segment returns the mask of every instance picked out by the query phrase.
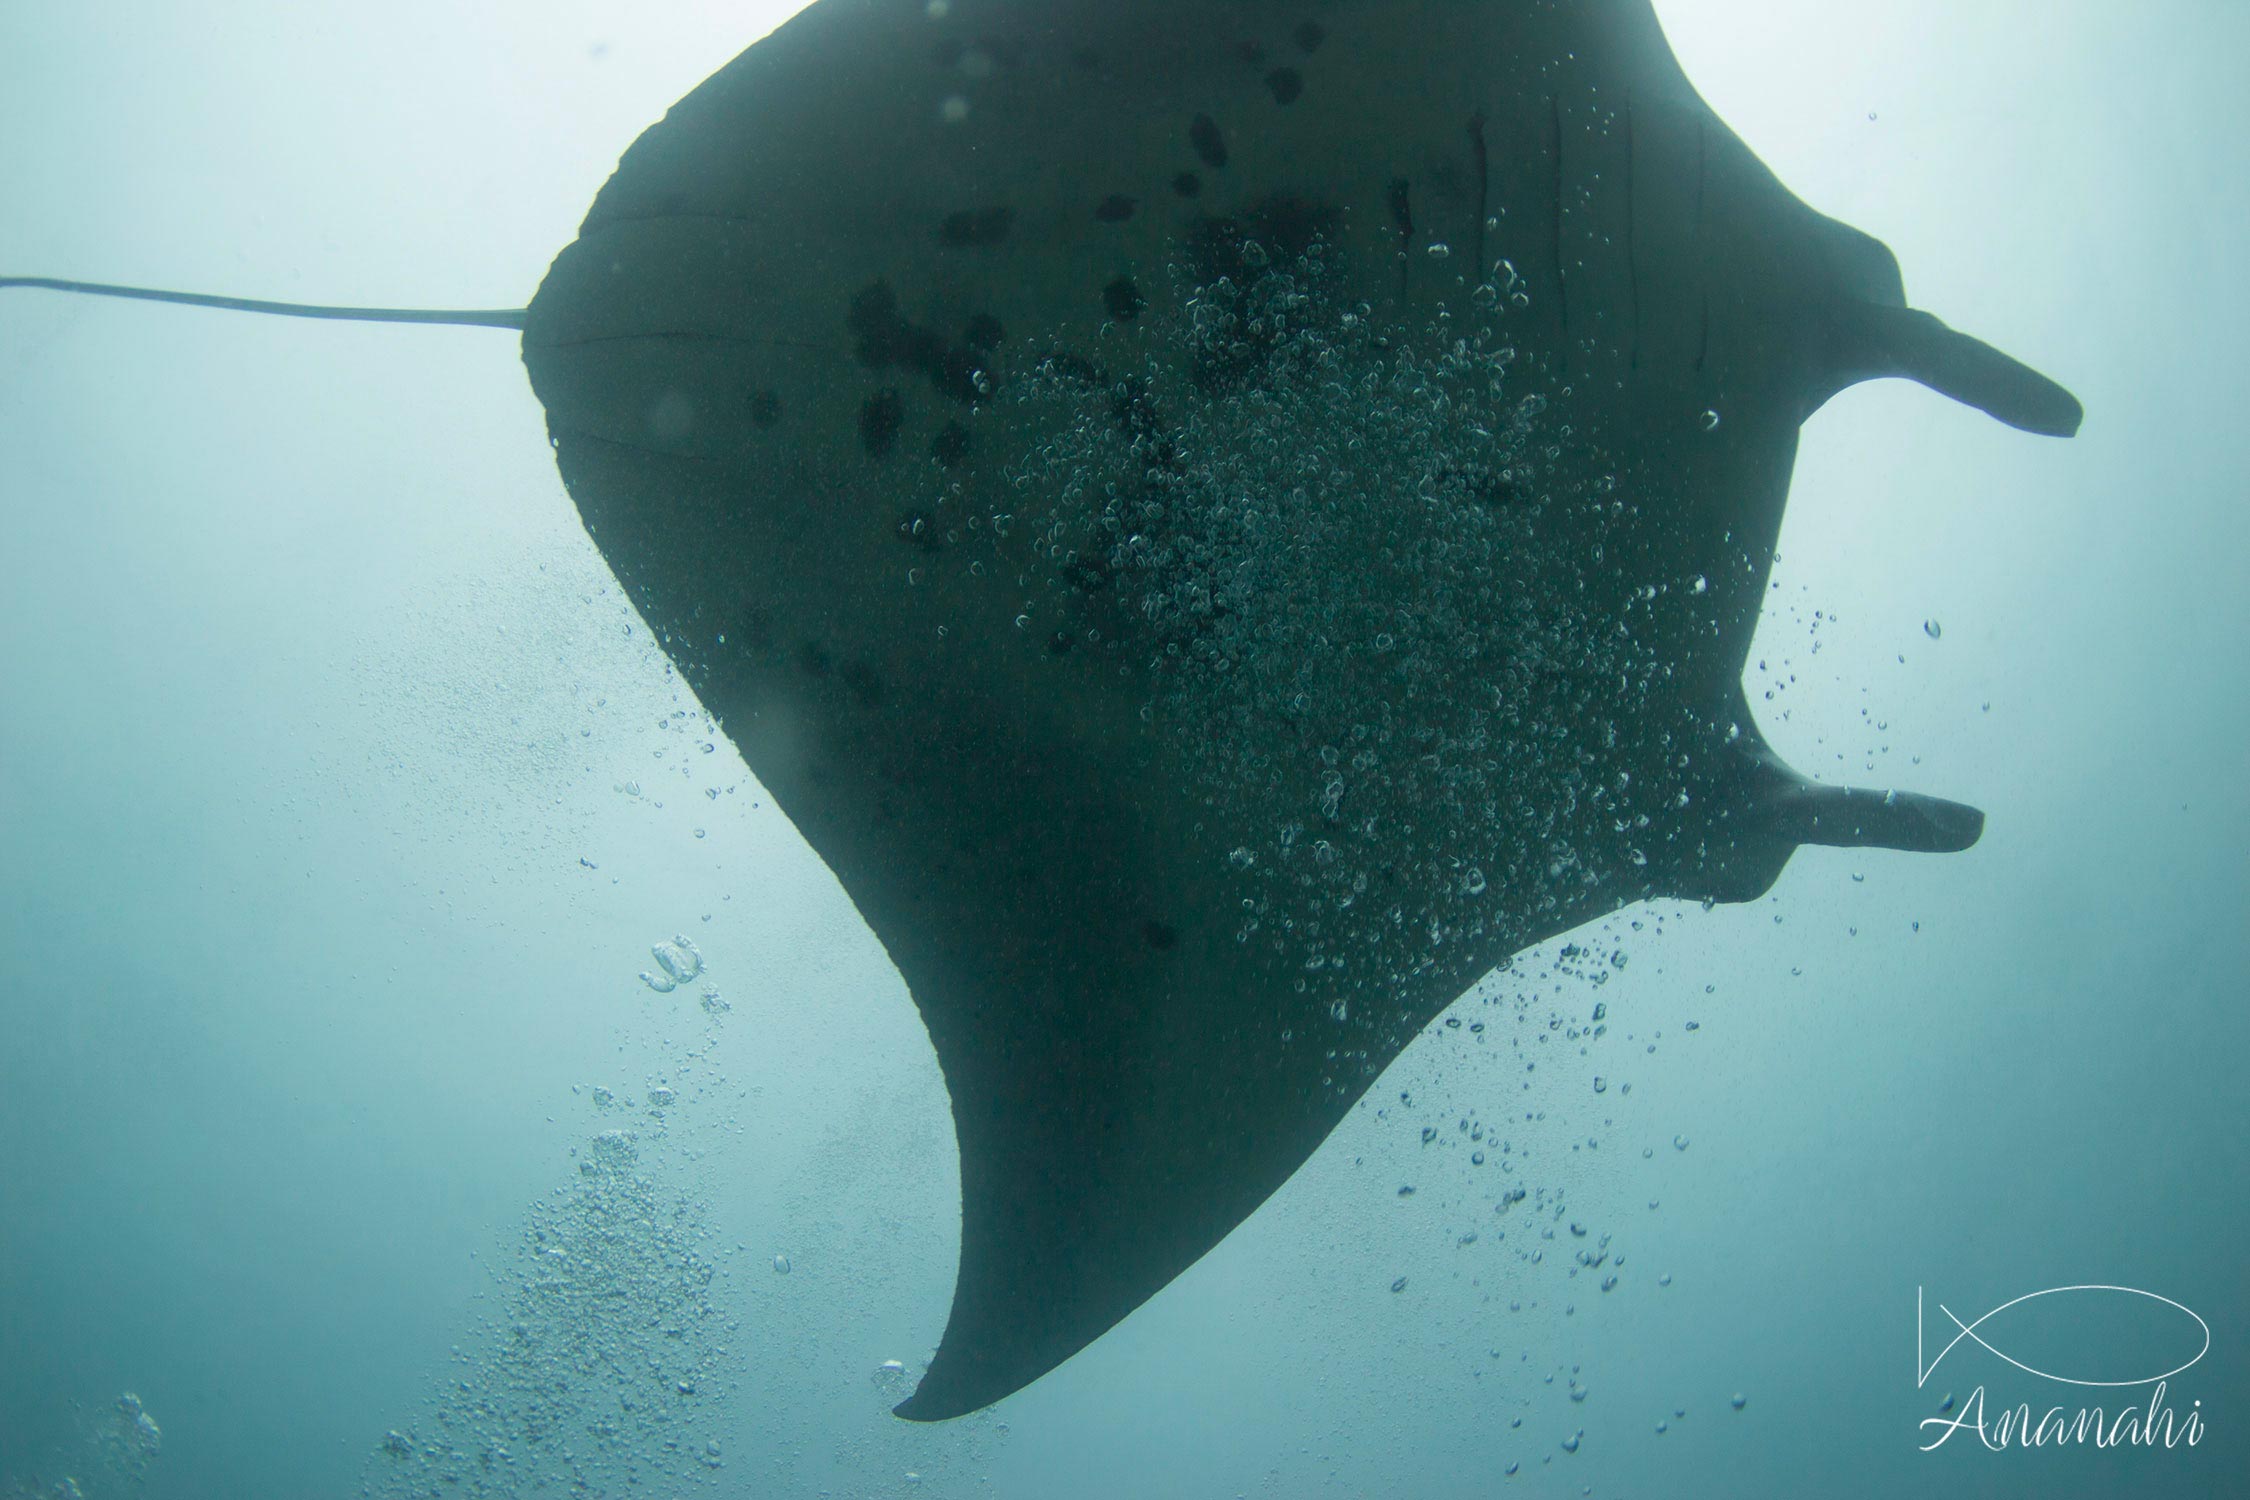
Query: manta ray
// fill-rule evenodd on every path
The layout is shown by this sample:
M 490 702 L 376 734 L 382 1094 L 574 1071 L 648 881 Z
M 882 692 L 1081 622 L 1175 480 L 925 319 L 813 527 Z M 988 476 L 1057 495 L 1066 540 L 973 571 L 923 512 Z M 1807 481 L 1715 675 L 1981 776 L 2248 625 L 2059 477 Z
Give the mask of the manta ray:
M 901 1417 L 948 1419 L 1007 1397 L 1098 1338 L 1219 1242 L 1303 1163 L 1408 1041 L 1479 977 L 1522 949 L 1635 901 L 1753 899 L 1805 843 L 1958 852 L 1982 831 L 1977 810 L 1914 792 L 1819 785 L 1787 767 L 1762 739 L 1742 682 L 1805 418 L 1855 381 L 1902 375 L 2034 434 L 2075 432 L 2078 402 L 2030 368 L 1908 306 L 1889 251 L 1797 200 L 1695 94 L 1642 0 L 819 0 L 699 86 L 633 144 L 525 308 L 476 313 L 312 307 L 21 277 L 5 283 L 310 315 L 471 322 L 516 329 L 564 482 L 594 543 L 697 695 L 881 940 L 917 1002 L 952 1102 L 962 1193 L 959 1273 L 946 1332 Z

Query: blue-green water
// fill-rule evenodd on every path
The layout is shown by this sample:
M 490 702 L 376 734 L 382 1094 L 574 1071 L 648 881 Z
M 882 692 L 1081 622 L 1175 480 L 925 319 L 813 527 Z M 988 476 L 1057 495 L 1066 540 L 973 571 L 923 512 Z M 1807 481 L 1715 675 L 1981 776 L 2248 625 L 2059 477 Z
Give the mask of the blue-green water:
M 1752 906 L 1642 909 L 1524 959 L 1456 1010 L 1495 1028 L 1433 1027 L 1287 1189 L 1192 1271 L 1086 1353 L 992 1411 L 932 1428 L 888 1416 L 942 1331 L 955 1255 L 956 1169 L 942 1083 L 905 989 L 837 886 L 702 718 L 578 529 L 511 338 L 484 332 L 291 324 L 10 294 L 0 324 L 0 1487 L 157 1497 L 513 1492 L 851 1496 L 2234 1495 L 2245 1467 L 2244 1069 L 2250 507 L 2243 239 L 2250 147 L 2237 81 L 2250 15 L 2231 5 L 1674 3 L 1658 9 L 1704 96 L 1804 199 L 1893 246 L 1915 299 L 2069 383 L 2089 412 L 2077 440 L 2039 443 L 1904 384 L 1851 390 L 1809 424 L 1752 685 L 1767 734 L 1799 766 L 1977 802 L 1989 830 L 1964 857 L 1810 849 Z M 209 11 L 159 4 L 0 8 L 0 270 L 369 304 L 520 305 L 631 137 L 775 19 L 743 8 L 389 6 L 361 14 L 243 2 Z M 2149 1392 L 2059 1385 L 1964 1343 L 1916 1388 L 1916 1294 L 1966 1320 L 2031 1291 L 2091 1283 L 2161 1292 L 2209 1324 L 2210 1351 L 2166 1389 L 2195 1446 L 1918 1451 L 1942 1399 L 2116 1408 Z M 2047 1369 L 2148 1374 L 2194 1352 L 2193 1323 L 2116 1295 L 2031 1303 L 1992 1344 Z M 1456 1121 L 1499 1119 L 1528 1198 L 1503 1214 Z M 668 993 L 638 977 L 677 933 L 707 968 Z M 1532 1085 L 1497 1038 L 1556 1019 Z

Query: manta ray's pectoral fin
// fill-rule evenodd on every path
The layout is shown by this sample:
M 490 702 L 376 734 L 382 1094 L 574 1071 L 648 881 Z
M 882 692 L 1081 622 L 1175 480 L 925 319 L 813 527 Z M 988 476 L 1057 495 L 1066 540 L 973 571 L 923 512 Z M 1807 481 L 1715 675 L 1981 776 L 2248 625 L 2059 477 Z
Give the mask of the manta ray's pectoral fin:
M 1716 834 L 1684 854 L 1665 893 L 1686 898 L 1738 902 L 1755 899 L 1771 888 L 1794 851 L 1805 845 L 1882 848 L 1915 853 L 1952 853 L 1969 849 L 1981 835 L 1985 816 L 1978 809 L 1942 798 L 1891 789 L 1829 786 L 1808 779 L 1787 765 L 1752 731 L 1722 752 L 1730 762 L 1715 791 L 1723 808 L 1711 824 Z
M 2076 434 L 2084 414 L 2080 402 L 2063 386 L 1986 343 L 1951 328 L 1930 313 L 1901 306 L 1844 299 L 1825 314 L 1823 372 L 1811 388 L 1807 416 L 1840 390 L 1867 380 L 1896 377 L 1908 378 L 2018 429 L 2041 435 L 2067 437 Z

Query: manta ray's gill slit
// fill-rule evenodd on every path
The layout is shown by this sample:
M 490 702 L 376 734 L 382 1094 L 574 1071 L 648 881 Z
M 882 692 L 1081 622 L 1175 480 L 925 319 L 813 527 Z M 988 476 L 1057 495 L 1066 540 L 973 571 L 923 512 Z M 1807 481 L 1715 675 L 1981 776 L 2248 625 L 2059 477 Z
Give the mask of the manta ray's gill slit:
M 1624 109 L 1626 144 L 1624 164 L 1624 199 L 1626 206 L 1626 257 L 1631 328 L 1628 369 L 1639 369 L 1641 349 L 1641 314 L 1642 298 L 1639 250 L 1635 113 L 1633 98 L 1628 95 Z
M 1551 256 L 1561 338 L 1557 348 L 1557 369 L 1566 376 L 1569 368 L 1570 290 L 1566 262 L 1566 206 L 1565 137 L 1562 98 L 1558 94 L 1548 97 L 1552 146 L 1552 168 L 1550 184 L 1551 214 Z
M 1707 122 L 1699 116 L 1696 122 L 1697 151 L 1694 207 L 1692 224 L 1695 240 L 1700 246 L 1706 227 L 1705 208 L 1707 192 L 1709 135 Z
M 993 205 L 982 208 L 958 210 L 948 214 L 940 223 L 936 237 L 940 245 L 951 248 L 990 247 L 1005 242 L 1014 224 L 1015 210 L 1003 205 Z
M 1190 143 L 1199 159 L 1210 169 L 1217 170 L 1225 168 L 1230 158 L 1224 136 L 1217 122 L 1208 113 L 1197 113 L 1191 120 L 1189 130 Z
M 1408 292 L 1412 261 L 1412 249 L 1415 233 L 1411 204 L 1411 186 L 1407 178 L 1397 177 L 1390 180 L 1385 193 L 1386 201 L 1398 239 L 1398 289 L 1402 304 Z
M 1471 283 L 1481 280 L 1491 272 L 1485 261 L 1487 220 L 1489 212 L 1490 174 L 1489 150 L 1485 135 L 1486 112 L 1480 109 L 1468 121 L 1467 130 L 1470 146 L 1474 195 L 1471 231 Z

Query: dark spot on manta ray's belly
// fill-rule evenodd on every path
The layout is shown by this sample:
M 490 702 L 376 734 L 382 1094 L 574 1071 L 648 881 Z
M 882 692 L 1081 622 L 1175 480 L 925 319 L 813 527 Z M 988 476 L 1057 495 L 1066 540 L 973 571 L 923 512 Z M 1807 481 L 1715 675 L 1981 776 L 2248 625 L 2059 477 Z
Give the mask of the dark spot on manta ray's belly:
M 1195 172 L 1184 171 L 1175 175 L 1172 181 L 1173 190 L 1179 197 L 1192 198 L 1199 196 L 1201 189 L 1201 179 Z
M 870 457 L 880 459 L 887 457 L 895 448 L 904 420 L 903 403 L 898 390 L 887 388 L 866 399 L 862 404 L 859 417 L 859 429 L 862 446 Z
M 1114 570 L 1106 559 L 1097 555 L 1081 553 L 1072 557 L 1064 563 L 1061 572 L 1066 584 L 1080 593 L 1090 595 L 1102 592 L 1114 582 Z
M 751 396 L 748 406 L 748 416 L 753 425 L 762 429 L 770 429 L 779 421 L 780 405 L 777 393 L 770 390 L 759 390 Z
M 1237 45 L 1236 54 L 1241 61 L 1254 67 L 1263 62 L 1266 56 L 1266 50 L 1260 43 L 1253 41 L 1246 41 Z
M 861 660 L 845 663 L 838 674 L 855 699 L 865 708 L 873 709 L 881 706 L 887 696 L 886 684 L 880 673 L 871 665 Z
M 949 469 L 956 467 L 968 457 L 972 438 L 967 427 L 957 421 L 947 421 L 931 443 L 931 457 L 941 466 Z
M 1110 194 L 1101 201 L 1094 211 L 1096 221 L 1107 223 L 1118 223 L 1131 219 L 1136 209 L 1136 199 L 1122 194 Z
M 1469 477 L 1469 497 L 1486 506 L 1522 506 L 1531 502 L 1530 490 L 1523 489 L 1523 482 L 1512 475 L 1496 475 L 1490 470 L 1479 470 Z
M 940 68 L 958 68 L 974 77 L 984 77 L 1020 66 L 1022 54 L 1013 43 L 991 35 L 974 38 L 952 37 L 939 41 L 931 54 Z
M 1526 504 L 1533 498 L 1518 476 L 1511 471 L 1500 473 L 1480 465 L 1461 469 L 1447 467 L 1440 470 L 1441 481 L 1457 483 L 1468 498 L 1482 505 L 1497 507 L 1511 507 Z
M 774 611 L 763 602 L 745 602 L 736 609 L 730 634 L 744 655 L 754 657 L 769 657 L 773 651 L 777 632 Z
M 1292 33 L 1293 39 L 1300 51 L 1308 55 L 1318 50 L 1326 38 L 1327 33 L 1323 27 L 1317 23 L 1308 20 L 1299 24 Z
M 1149 947 L 1158 951 L 1168 951 L 1177 946 L 1179 935 L 1173 927 L 1155 920 L 1149 920 L 1143 924 L 1142 933 L 1144 940 Z
M 1266 75 L 1265 81 L 1276 102 L 1284 106 L 1292 104 L 1301 96 L 1303 89 L 1302 75 L 1295 69 L 1285 67 L 1275 69 Z
M 1226 167 L 1228 159 L 1227 146 L 1217 123 L 1207 114 L 1197 114 L 1191 122 L 1189 131 L 1191 143 L 1198 157 L 1206 166 L 1215 170 Z
M 1102 298 L 1105 310 L 1112 319 L 1124 322 L 1135 321 L 1146 304 L 1146 300 L 1130 277 L 1119 277 L 1103 288 Z
M 801 643 L 798 654 L 798 667 L 807 675 L 818 678 L 826 678 L 833 670 L 833 659 L 826 647 L 816 640 L 807 640 Z
M 976 378 L 978 370 L 990 371 L 986 358 L 970 345 L 955 346 L 930 329 L 913 324 L 901 315 L 896 294 L 886 282 L 876 281 L 854 296 L 846 323 L 856 342 L 855 354 L 861 364 L 876 371 L 901 366 L 926 376 L 939 393 L 962 404 L 971 404 L 981 395 Z
M 979 209 L 958 211 L 948 215 L 939 226 L 938 237 L 941 244 L 953 247 L 976 247 L 993 245 L 1005 240 L 1012 227 L 1014 210 L 1003 205 Z
M 966 345 L 978 351 L 988 353 L 997 348 L 1004 338 L 1004 329 L 999 319 L 990 313 L 978 313 L 969 318 L 963 338 Z

